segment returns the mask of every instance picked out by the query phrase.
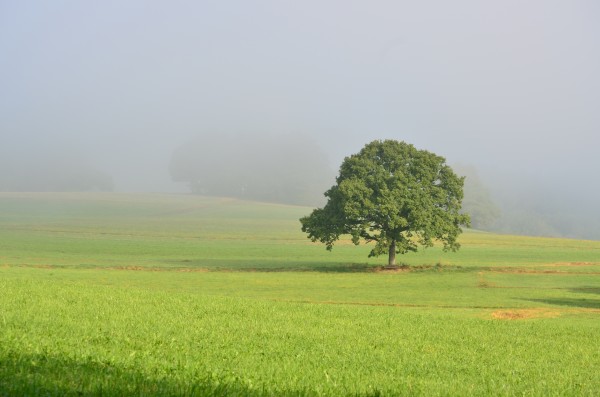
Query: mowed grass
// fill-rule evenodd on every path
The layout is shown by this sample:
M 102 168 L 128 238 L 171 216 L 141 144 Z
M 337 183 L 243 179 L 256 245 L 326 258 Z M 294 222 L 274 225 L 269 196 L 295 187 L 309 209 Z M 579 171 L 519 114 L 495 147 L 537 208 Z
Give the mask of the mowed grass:
M 299 229 L 298 218 L 310 212 L 309 208 L 186 196 L 164 195 L 0 193 L 0 395 L 509 395 L 596 395 L 600 387 L 600 349 L 596 341 L 600 331 L 600 242 L 508 236 L 468 231 L 461 237 L 462 249 L 457 253 L 444 253 L 437 248 L 399 258 L 412 269 L 393 273 L 379 269 L 385 258 L 367 259 L 368 248 L 343 241 L 330 252 L 306 239 Z

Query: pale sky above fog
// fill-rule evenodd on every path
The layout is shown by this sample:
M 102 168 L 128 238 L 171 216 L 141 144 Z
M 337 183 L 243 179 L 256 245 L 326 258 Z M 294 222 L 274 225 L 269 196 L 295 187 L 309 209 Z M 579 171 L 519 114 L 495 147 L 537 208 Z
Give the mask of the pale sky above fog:
M 570 179 L 570 188 L 580 188 L 600 198 L 596 174 L 600 167 L 600 158 L 597 154 L 600 141 L 600 4 L 596 1 L 478 1 L 201 1 L 0 1 L 0 155 L 27 158 L 52 150 L 74 151 L 95 166 L 112 174 L 120 190 L 152 190 L 173 189 L 167 169 L 173 149 L 195 136 L 227 133 L 307 134 L 318 141 L 336 169 L 343 156 L 351 154 L 373 139 L 395 138 L 445 156 L 452 163 L 474 164 L 485 174 L 517 175 L 560 186 Z

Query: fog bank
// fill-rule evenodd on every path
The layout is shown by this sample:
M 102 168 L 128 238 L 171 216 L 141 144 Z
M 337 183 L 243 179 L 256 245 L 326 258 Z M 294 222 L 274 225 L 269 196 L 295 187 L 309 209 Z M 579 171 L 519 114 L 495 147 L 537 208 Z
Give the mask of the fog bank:
M 220 2 L 109 0 L 95 3 L 64 1 L 0 2 L 0 189 L 60 189 L 66 186 L 95 189 L 92 179 L 101 178 L 116 191 L 188 191 L 188 184 L 173 181 L 169 168 L 175 150 L 201 136 L 209 140 L 219 134 L 243 135 L 248 142 L 265 134 L 284 140 L 295 135 L 311 138 L 335 170 L 343 159 L 374 139 L 399 139 L 446 157 L 451 164 L 472 164 L 500 207 L 507 224 L 521 222 L 523 230 L 535 224 L 551 233 L 600 238 L 592 224 L 598 217 L 600 157 L 596 152 L 600 142 L 600 23 L 600 2 L 548 0 L 488 2 L 473 1 L 307 1 L 290 3 L 270 0 Z M 542 221 L 526 220 L 524 214 L 539 213 Z M 73 168 L 86 171 L 66 178 Z M 279 168 L 275 154 L 270 167 Z

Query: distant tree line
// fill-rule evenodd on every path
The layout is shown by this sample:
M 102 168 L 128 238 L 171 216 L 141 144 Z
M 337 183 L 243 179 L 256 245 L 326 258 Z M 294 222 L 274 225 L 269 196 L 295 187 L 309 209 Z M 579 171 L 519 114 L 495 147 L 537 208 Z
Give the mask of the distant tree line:
M 491 230 L 497 221 L 500 219 L 501 213 L 498 207 L 494 202 L 489 191 L 486 186 L 481 180 L 475 167 L 462 165 L 454 165 L 453 168 L 460 176 L 465 176 L 464 189 L 464 198 L 462 202 L 462 208 L 464 212 L 469 214 L 471 218 L 471 227 L 481 230 Z
M 172 179 L 178 182 L 187 182 L 192 192 L 196 194 L 234 197 L 243 199 L 302 205 L 317 205 L 324 201 L 323 192 L 334 182 L 334 174 L 330 167 L 326 156 L 314 141 L 302 135 L 234 134 L 220 134 L 215 136 L 200 137 L 177 148 L 172 157 L 169 169 Z
M 90 165 L 80 157 L 63 153 L 48 153 L 43 156 L 24 158 L 6 158 L 0 159 L 0 191 L 37 191 L 41 192 L 62 191 L 112 191 L 114 186 L 112 177 Z
M 592 191 L 579 189 L 567 189 L 564 185 L 560 187 L 543 185 L 538 182 L 515 178 L 504 180 L 490 179 L 483 181 L 479 176 L 476 169 L 471 166 L 457 165 L 452 167 L 461 175 L 466 176 L 464 190 L 463 211 L 470 214 L 473 228 L 481 230 L 522 235 L 600 239 L 600 212 L 595 210 L 597 205 Z

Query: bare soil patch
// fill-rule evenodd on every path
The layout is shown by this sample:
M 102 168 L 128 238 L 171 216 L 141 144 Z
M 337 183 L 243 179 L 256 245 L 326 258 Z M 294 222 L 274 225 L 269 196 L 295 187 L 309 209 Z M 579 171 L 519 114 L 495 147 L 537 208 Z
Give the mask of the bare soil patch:
M 494 311 L 492 314 L 492 318 L 500 320 L 518 320 L 523 319 L 546 318 L 555 318 L 560 316 L 562 314 L 558 311 L 555 311 L 546 309 L 538 308 L 533 309 L 522 309 L 502 310 Z
M 542 269 L 538 270 L 526 268 L 505 267 L 507 268 L 493 267 L 495 268 L 490 268 L 489 272 L 494 273 L 522 274 L 543 274 L 566 275 L 574 274 L 579 275 L 595 275 L 600 274 L 600 271 L 581 271 L 555 270 L 544 270 Z M 555 266 L 553 265 L 543 265 L 546 266 Z M 565 265 L 559 265 L 562 266 L 567 266 Z
M 157 272 L 202 272 L 202 273 L 211 271 L 210 269 L 204 268 L 175 267 L 171 268 L 167 267 L 147 266 L 69 266 L 45 264 L 37 264 L 33 265 L 27 264 L 22 264 L 18 265 L 4 265 L 5 268 L 16 267 L 59 270 L 62 269 L 87 270 L 105 270 L 128 271 Z
M 382 266 L 374 268 L 376 272 L 388 273 L 392 273 L 407 272 L 411 270 L 411 267 L 407 265 L 389 265 L 385 266 Z
M 600 263 L 588 262 L 558 262 L 560 263 L 555 263 L 544 265 L 542 266 L 555 267 L 583 267 L 598 266 L 599 264 Z

